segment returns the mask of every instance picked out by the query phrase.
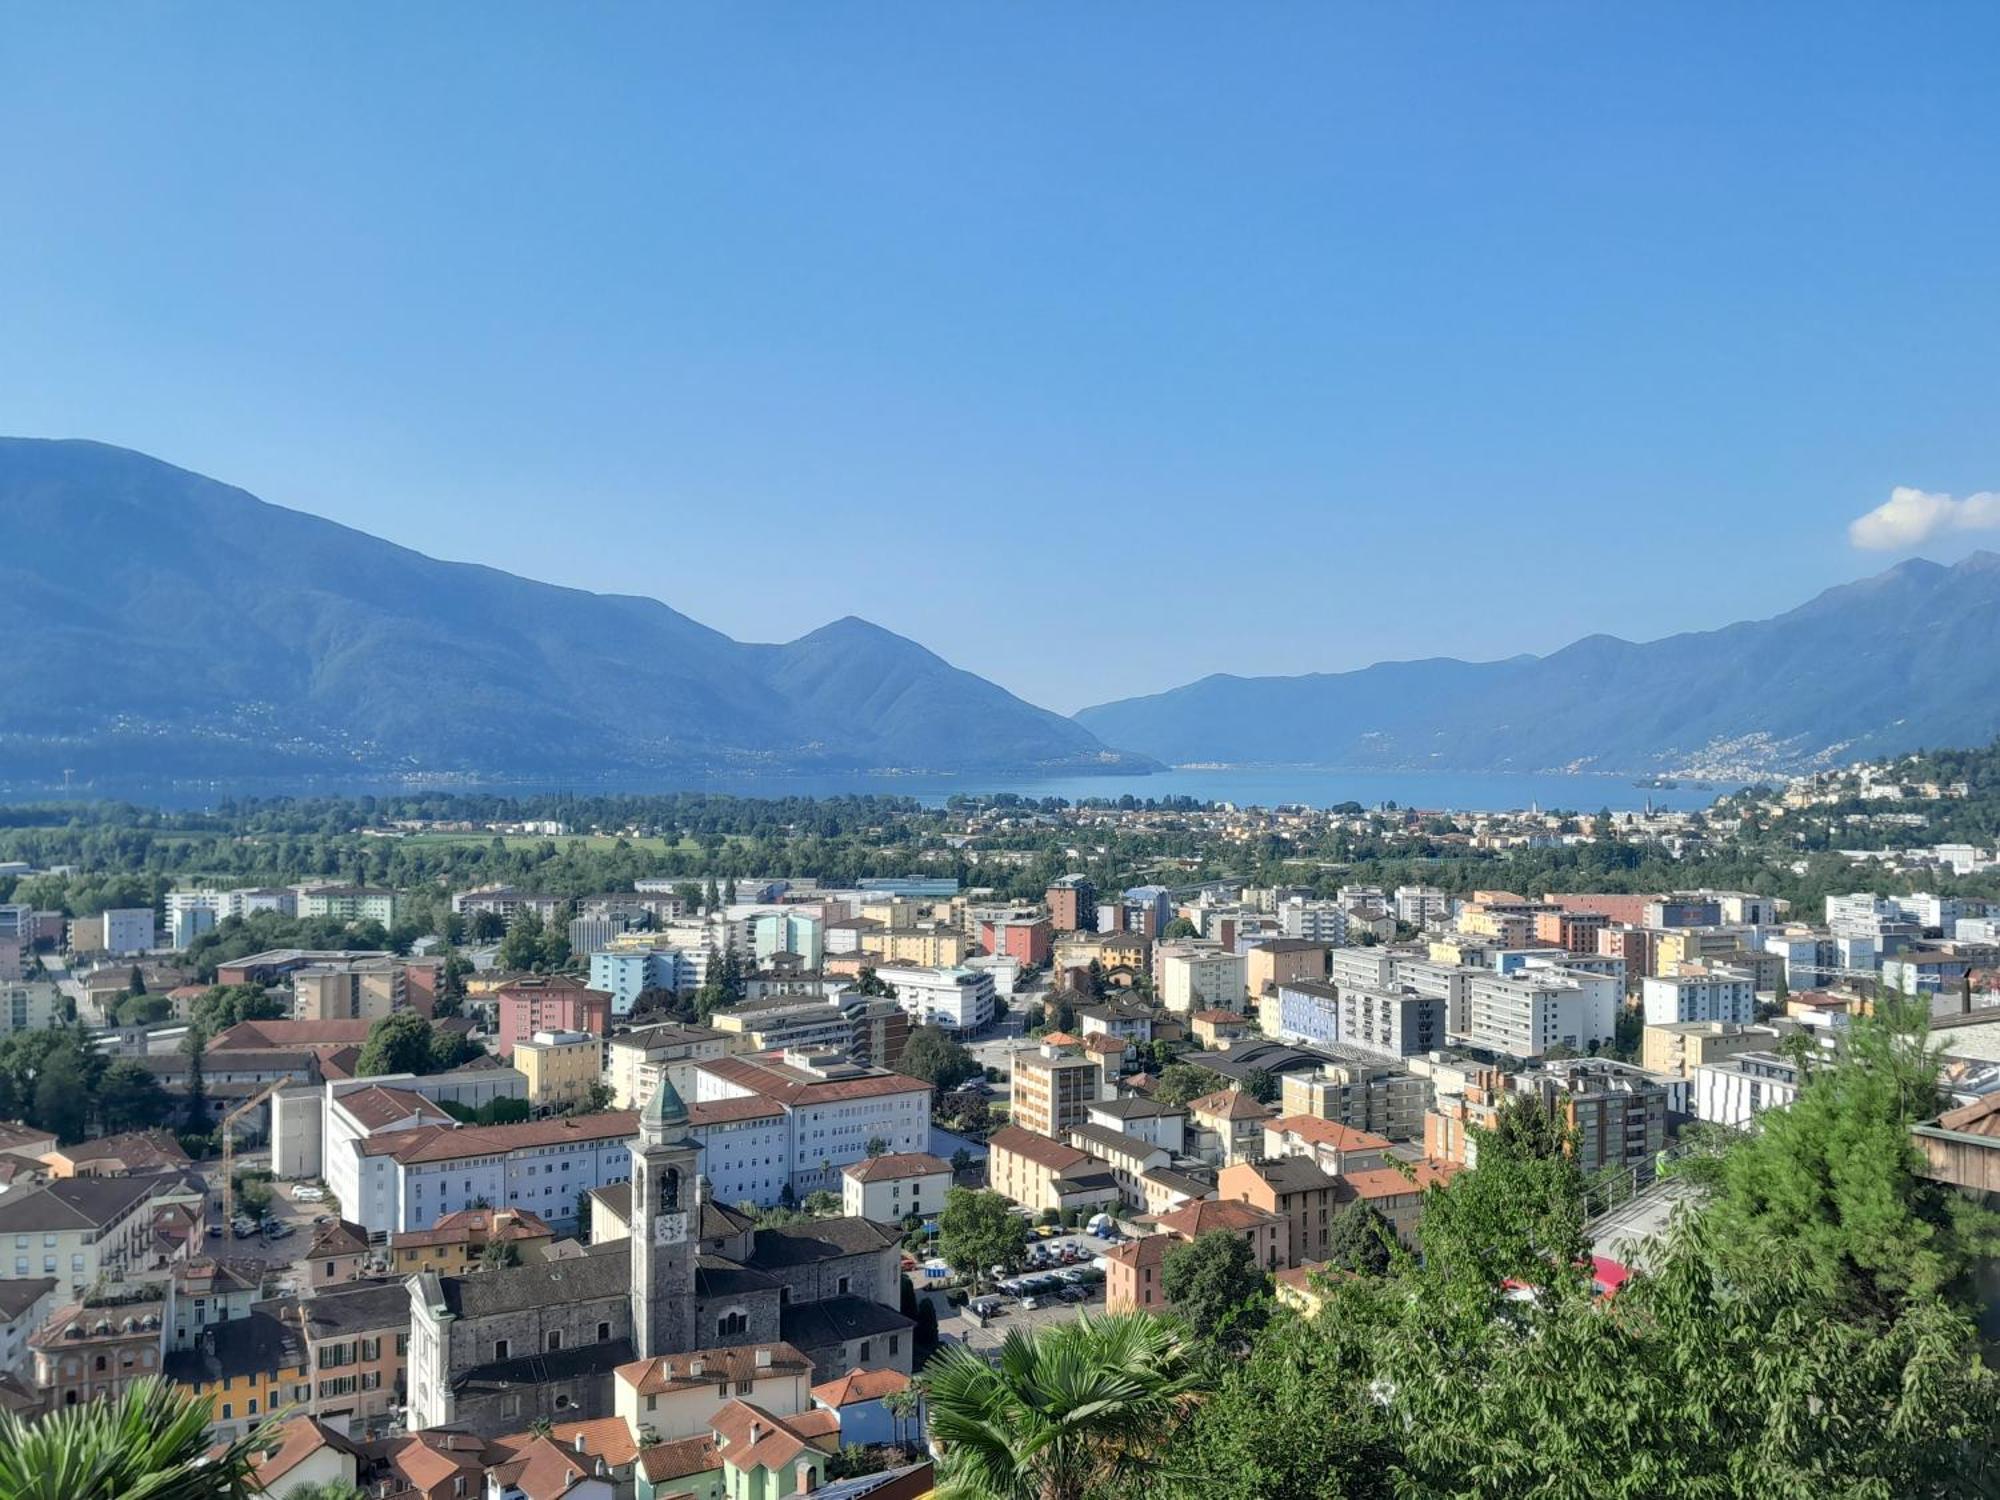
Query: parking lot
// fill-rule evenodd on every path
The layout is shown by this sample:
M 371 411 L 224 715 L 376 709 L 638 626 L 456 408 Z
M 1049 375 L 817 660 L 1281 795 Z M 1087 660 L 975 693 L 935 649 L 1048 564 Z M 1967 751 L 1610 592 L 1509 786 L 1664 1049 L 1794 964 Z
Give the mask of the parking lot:
M 293 1196 L 301 1184 L 274 1182 L 266 1223 L 285 1226 L 286 1231 L 275 1238 L 264 1230 L 239 1238 L 222 1218 L 220 1163 L 208 1163 L 201 1169 L 210 1186 L 210 1224 L 221 1231 L 205 1235 L 209 1253 L 229 1258 L 261 1261 L 270 1264 L 288 1264 L 304 1256 L 317 1226 L 314 1221 L 323 1216 L 337 1216 L 338 1204 L 329 1196 L 320 1201 L 300 1201 Z M 267 1166 L 267 1153 L 247 1152 L 236 1157 L 238 1171 Z
M 1053 1295 L 1031 1310 L 1023 1307 L 1020 1298 L 997 1292 L 1003 1299 L 1000 1311 L 981 1328 L 961 1313 L 940 1321 L 940 1335 L 961 1341 L 974 1349 L 997 1348 L 1012 1328 L 1034 1328 L 1070 1321 L 1087 1311 L 1103 1311 L 1104 1287 L 1102 1281 L 1085 1287 L 1085 1299 L 1070 1302 Z M 1075 1262 L 1078 1266 L 1093 1265 L 1109 1246 L 1105 1241 L 1084 1233 L 1071 1232 L 1044 1239 L 1030 1238 L 1030 1249 L 1040 1245 L 1046 1253 L 1073 1245 L 1089 1257 Z

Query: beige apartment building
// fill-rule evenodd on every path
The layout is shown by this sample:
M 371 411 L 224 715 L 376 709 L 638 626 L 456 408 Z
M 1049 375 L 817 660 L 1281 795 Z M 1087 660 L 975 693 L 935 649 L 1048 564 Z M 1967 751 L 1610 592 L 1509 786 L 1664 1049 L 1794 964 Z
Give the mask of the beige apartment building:
M 1303 980 L 1324 980 L 1328 974 L 1329 945 L 1303 939 L 1277 938 L 1252 945 L 1244 954 L 1244 982 L 1249 997 L 1255 1001 L 1282 984 Z
M 1099 1097 L 1101 1066 L 1091 1057 L 1074 1055 L 1046 1045 L 1037 1053 L 1018 1053 L 1013 1060 L 1010 1118 L 1015 1125 L 1053 1139 L 1064 1139 L 1073 1128 L 1086 1122 L 1085 1107 Z
M 403 964 L 395 958 L 385 958 L 310 965 L 293 972 L 294 1019 L 309 1021 L 378 1020 L 408 1006 L 407 976 Z
M 973 950 L 972 942 L 964 932 L 947 927 L 897 927 L 862 932 L 861 951 L 883 963 L 933 968 L 946 968 L 960 966 Z
M 664 1075 L 684 1098 L 695 1097 L 694 1070 L 698 1063 L 722 1058 L 728 1052 L 730 1037 L 722 1030 L 706 1027 L 666 1024 L 644 1027 L 612 1038 L 607 1045 L 606 1080 L 613 1092 L 612 1107 L 619 1109 L 643 1109 Z
M 1779 1034 L 1772 1028 L 1717 1021 L 1692 1021 L 1648 1026 L 1643 1029 L 1641 1066 L 1647 1071 L 1692 1079 L 1697 1068 L 1743 1051 L 1772 1049 Z
M 513 1067 L 528 1080 L 527 1102 L 536 1113 L 554 1113 L 589 1101 L 593 1087 L 604 1079 L 604 1044 L 590 1033 L 538 1031 L 527 1039 L 517 1042 L 511 1059 Z

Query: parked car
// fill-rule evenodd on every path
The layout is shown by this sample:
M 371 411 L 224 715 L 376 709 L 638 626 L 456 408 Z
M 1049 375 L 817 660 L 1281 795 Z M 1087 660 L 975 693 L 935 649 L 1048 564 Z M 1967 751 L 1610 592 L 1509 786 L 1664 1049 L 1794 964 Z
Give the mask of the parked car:
M 264 1232 L 269 1239 L 276 1240 L 288 1237 L 295 1232 L 294 1227 L 289 1223 L 281 1221 L 274 1221 L 266 1224 Z
M 323 1189 L 309 1185 L 302 1185 L 294 1189 L 292 1195 L 295 1201 L 311 1203 L 324 1201 L 326 1195 Z
M 1019 1305 L 1023 1311 L 1031 1311 L 1038 1310 L 1042 1303 L 1038 1297 L 1032 1295 L 1021 1297 Z
M 1090 1292 L 1082 1286 L 1067 1286 L 1058 1294 L 1064 1302 L 1079 1303 L 1088 1299 Z

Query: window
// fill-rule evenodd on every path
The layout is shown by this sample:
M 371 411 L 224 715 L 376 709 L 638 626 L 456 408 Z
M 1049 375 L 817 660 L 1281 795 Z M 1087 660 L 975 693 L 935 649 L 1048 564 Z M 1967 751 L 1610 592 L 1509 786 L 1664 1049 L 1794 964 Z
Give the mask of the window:
M 223 1420 L 229 1420 L 233 1418 L 233 1407 L 231 1403 L 224 1403 L 221 1409 L 221 1415 Z
M 737 1387 L 737 1394 L 740 1396 L 747 1396 L 753 1392 L 754 1381 L 745 1379 L 738 1382 Z
M 851 1278 L 847 1276 L 840 1276 L 837 1281 L 837 1294 L 842 1295 L 846 1295 L 850 1293 Z
M 108 1367 L 108 1362 L 105 1355 L 100 1354 L 95 1357 L 94 1366 L 95 1371 L 100 1372 L 105 1372 Z
M 510 1352 L 509 1340 L 504 1339 L 495 1340 L 493 1359 L 497 1361 L 503 1361 L 509 1358 Z
M 256 1398 L 251 1398 L 246 1405 L 246 1415 L 253 1417 L 257 1415 L 258 1409 Z
M 597 1326 L 597 1341 L 602 1342 L 608 1342 L 610 1338 L 610 1322 L 600 1322 Z
M 900 1336 L 897 1334 L 890 1334 L 888 1341 L 888 1351 L 891 1356 L 898 1354 L 900 1349 Z
M 546 1337 L 546 1352 L 558 1352 L 561 1348 L 561 1333 L 557 1330 L 550 1330 Z
M 718 1337 L 727 1337 L 747 1332 L 748 1322 L 747 1314 L 740 1310 L 733 1310 L 718 1319 L 717 1325 Z
M 657 1411 L 657 1395 L 648 1395 L 646 1398 L 646 1409 L 649 1413 Z
M 871 1357 L 871 1341 L 864 1340 L 859 1344 L 858 1362 L 865 1366 Z

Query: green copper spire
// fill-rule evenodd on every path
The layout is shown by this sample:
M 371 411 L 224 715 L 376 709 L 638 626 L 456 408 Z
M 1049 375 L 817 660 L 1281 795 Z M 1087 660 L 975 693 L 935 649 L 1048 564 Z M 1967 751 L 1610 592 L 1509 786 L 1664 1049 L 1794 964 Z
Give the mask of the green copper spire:
M 655 1091 L 641 1115 L 641 1129 L 649 1139 L 660 1140 L 683 1133 L 689 1121 L 688 1111 L 678 1092 L 663 1071 Z

